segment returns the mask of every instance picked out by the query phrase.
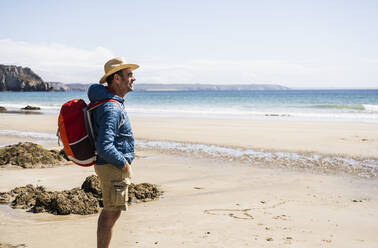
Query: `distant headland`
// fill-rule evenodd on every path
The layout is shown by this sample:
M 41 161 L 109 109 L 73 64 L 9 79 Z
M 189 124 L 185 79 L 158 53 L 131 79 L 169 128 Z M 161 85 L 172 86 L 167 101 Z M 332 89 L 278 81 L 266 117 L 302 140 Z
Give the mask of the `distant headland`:
M 0 65 L 0 91 L 49 91 L 50 87 L 48 83 L 43 81 L 41 77 L 32 71 L 31 68 L 12 65 Z
M 46 82 L 38 75 L 29 68 L 13 65 L 0 65 L 0 91 L 86 91 L 90 84 L 67 84 L 60 82 Z M 210 91 L 228 91 L 232 90 L 234 91 L 257 90 L 289 90 L 290 88 L 281 85 L 273 84 L 218 84 L 153 84 L 139 83 L 135 85 L 135 91 L 201 91 L 205 90 Z

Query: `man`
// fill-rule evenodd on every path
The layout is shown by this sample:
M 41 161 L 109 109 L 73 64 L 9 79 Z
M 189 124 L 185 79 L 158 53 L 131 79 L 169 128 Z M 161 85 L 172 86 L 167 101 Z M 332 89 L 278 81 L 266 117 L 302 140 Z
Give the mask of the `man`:
M 135 78 L 132 71 L 140 66 L 133 64 L 126 64 L 122 58 L 113 58 L 104 65 L 105 74 L 101 79 L 99 84 L 91 85 L 88 90 L 88 97 L 91 103 L 111 99 L 93 110 L 91 118 L 94 131 L 97 155 L 95 169 L 100 181 L 103 194 L 103 209 L 98 219 L 97 238 L 97 248 L 108 248 L 111 240 L 113 228 L 122 211 L 127 211 L 127 204 L 128 184 L 130 184 L 131 170 L 131 164 L 134 158 L 134 139 L 129 120 L 124 109 L 124 99 L 125 95 L 133 90 L 133 85 Z M 107 87 L 102 86 L 107 81 Z

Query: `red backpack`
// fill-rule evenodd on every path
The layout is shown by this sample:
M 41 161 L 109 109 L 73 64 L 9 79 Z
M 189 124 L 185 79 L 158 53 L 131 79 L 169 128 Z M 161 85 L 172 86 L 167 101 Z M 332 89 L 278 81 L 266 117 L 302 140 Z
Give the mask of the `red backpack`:
M 91 111 L 106 102 L 110 101 L 119 102 L 113 99 L 107 99 L 91 104 L 87 105 L 83 99 L 75 99 L 65 103 L 61 108 L 58 120 L 58 129 L 57 134 L 59 143 L 59 137 L 64 145 L 64 149 L 68 158 L 73 162 L 81 166 L 90 166 L 96 163 L 95 139 L 94 137 L 91 119 Z

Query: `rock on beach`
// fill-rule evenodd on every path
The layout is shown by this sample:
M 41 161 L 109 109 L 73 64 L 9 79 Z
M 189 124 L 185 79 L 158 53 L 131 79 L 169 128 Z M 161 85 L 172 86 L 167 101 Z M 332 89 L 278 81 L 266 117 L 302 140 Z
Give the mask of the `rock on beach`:
M 97 176 L 93 175 L 87 177 L 80 188 L 74 188 L 70 190 L 58 191 L 48 191 L 42 186 L 38 186 L 36 187 L 30 184 L 22 187 L 18 187 L 8 192 L 0 192 L 0 204 L 10 204 L 11 208 L 22 209 L 27 209 L 34 213 L 40 213 L 45 212 L 57 215 L 66 215 L 70 214 L 87 215 L 97 213 L 103 205 L 102 200 L 102 192 L 100 187 L 100 183 Z M 156 185 L 145 183 L 140 184 L 133 184 L 129 185 L 128 205 L 129 204 L 136 202 L 158 199 L 162 192 Z
M 26 105 L 28 106 L 25 107 L 20 109 L 23 110 L 41 110 L 41 108 L 37 106 Z

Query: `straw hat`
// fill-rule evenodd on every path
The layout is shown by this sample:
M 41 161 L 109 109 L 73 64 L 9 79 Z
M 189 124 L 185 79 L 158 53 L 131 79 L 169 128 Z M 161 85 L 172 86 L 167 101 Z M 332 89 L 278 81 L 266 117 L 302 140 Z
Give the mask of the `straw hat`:
M 126 64 L 123 58 L 121 57 L 116 57 L 118 58 L 114 58 L 108 61 L 104 66 L 105 75 L 101 78 L 100 83 L 102 84 L 106 82 L 106 78 L 112 74 L 120 70 L 128 68 L 128 69 L 133 70 L 134 70 L 140 67 L 139 66 L 135 64 Z

